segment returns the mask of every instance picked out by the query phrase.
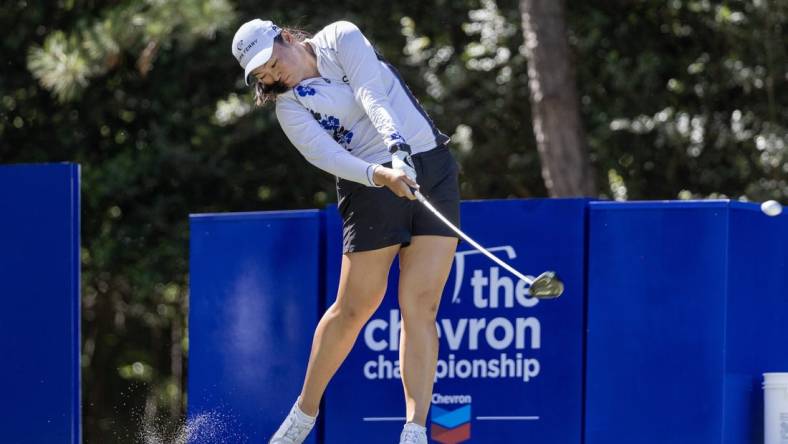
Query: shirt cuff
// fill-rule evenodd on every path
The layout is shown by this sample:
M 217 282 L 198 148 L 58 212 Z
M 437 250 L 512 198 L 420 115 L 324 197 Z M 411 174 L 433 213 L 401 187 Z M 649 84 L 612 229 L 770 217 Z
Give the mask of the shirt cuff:
M 375 183 L 374 178 L 374 172 L 376 168 L 382 166 L 379 164 L 372 163 L 368 165 L 366 172 L 367 179 L 369 184 L 369 186 L 379 188 L 383 186 L 384 185 L 379 185 Z

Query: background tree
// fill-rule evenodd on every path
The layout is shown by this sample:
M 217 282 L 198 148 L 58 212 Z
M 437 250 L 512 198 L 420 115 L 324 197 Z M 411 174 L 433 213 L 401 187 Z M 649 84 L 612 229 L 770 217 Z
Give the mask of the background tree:
M 587 150 L 585 134 L 580 118 L 579 103 L 575 81 L 575 75 L 568 46 L 565 21 L 565 4 L 563 0 L 520 0 L 525 45 L 524 46 L 529 65 L 528 73 L 534 130 L 542 163 L 542 176 L 549 194 L 554 197 L 569 196 L 595 196 L 596 188 Z
M 584 63 L 577 65 L 583 115 L 592 157 L 598 176 L 607 178 L 607 186 L 600 189 L 605 195 L 618 199 L 647 199 L 725 197 L 757 200 L 788 198 L 788 164 L 786 158 L 788 107 L 776 105 L 788 103 L 786 46 L 788 3 L 777 0 L 730 1 L 672 0 L 667 2 L 597 2 L 572 4 L 569 15 L 570 43 Z

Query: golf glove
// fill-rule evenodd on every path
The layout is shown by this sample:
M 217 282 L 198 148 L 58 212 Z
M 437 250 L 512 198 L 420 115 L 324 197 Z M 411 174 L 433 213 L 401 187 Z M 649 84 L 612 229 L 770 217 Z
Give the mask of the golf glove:
M 415 181 L 417 179 L 417 175 L 411 156 L 411 150 L 409 145 L 405 143 L 396 143 L 390 147 L 390 152 L 392 156 L 392 168 L 398 170 L 402 171 L 409 177 Z

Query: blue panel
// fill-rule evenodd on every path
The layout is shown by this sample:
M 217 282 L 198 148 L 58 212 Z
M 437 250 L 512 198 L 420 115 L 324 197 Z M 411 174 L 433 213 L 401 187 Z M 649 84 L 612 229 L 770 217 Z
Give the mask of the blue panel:
M 0 415 L 2 426 L 2 442 L 6 444 L 53 443 L 81 443 L 80 426 L 81 405 L 80 401 L 79 232 L 79 166 L 72 164 L 0 166 L 0 298 L 3 302 L 3 309 L 0 313 L 0 400 Z
M 464 243 L 460 244 L 453 269 L 449 277 L 438 316 L 441 343 L 433 414 L 471 407 L 470 442 L 489 443 L 579 443 L 581 439 L 585 230 L 586 200 L 508 200 L 500 201 L 464 202 L 462 206 L 462 227 L 468 234 L 527 274 L 536 275 L 548 269 L 558 270 L 567 285 L 565 295 L 558 300 L 537 302 L 524 294 L 526 286 L 519 287 L 515 278 Z M 325 400 L 325 442 L 342 444 L 395 442 L 404 421 L 404 406 L 401 382 L 392 370 L 398 365 L 398 314 L 396 302 L 397 264 L 391 272 L 388 292 L 382 306 L 362 331 L 354 349 L 330 385 Z M 337 274 L 342 244 L 330 240 L 340 224 L 336 212 L 331 210 L 327 224 L 327 269 Z M 329 273 L 327 277 L 327 299 L 333 302 L 338 277 Z M 502 366 L 506 368 L 506 376 L 500 375 Z
M 692 202 L 688 203 L 591 203 L 589 244 L 586 444 L 643 444 L 713 444 L 721 442 L 723 352 L 727 257 L 728 213 L 727 202 Z
M 726 338 L 725 407 L 725 443 L 763 442 L 763 392 L 761 388 L 762 372 L 788 372 L 788 353 L 785 348 L 788 343 L 788 323 L 786 317 L 788 302 L 788 212 L 776 217 L 769 217 L 762 213 L 757 205 L 733 202 L 731 206 L 729 244 L 728 293 Z
M 191 217 L 189 402 L 189 416 L 193 418 L 201 413 L 214 412 L 229 420 L 232 433 L 225 442 L 266 442 L 286 415 L 300 391 L 310 349 L 312 335 L 317 319 L 320 279 L 320 216 L 317 210 L 219 215 L 195 215 Z M 216 437 L 203 437 L 194 442 L 216 444 Z M 307 443 L 317 442 L 313 433 Z

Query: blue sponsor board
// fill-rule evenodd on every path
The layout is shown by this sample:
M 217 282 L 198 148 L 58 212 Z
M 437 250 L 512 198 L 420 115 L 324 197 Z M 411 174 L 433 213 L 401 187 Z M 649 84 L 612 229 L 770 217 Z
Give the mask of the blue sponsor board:
M 760 388 L 761 372 L 788 370 L 788 325 L 785 321 L 788 275 L 788 215 L 769 217 L 761 213 L 757 205 L 726 201 L 691 202 L 590 203 L 587 373 L 586 444 L 638 443 L 643 444 L 725 444 L 763 442 L 763 394 Z
M 214 425 L 222 436 L 203 434 L 190 439 L 189 444 L 246 443 L 267 442 L 287 414 L 300 391 L 310 349 L 312 334 L 317 322 L 321 277 L 320 258 L 321 217 L 319 211 L 284 211 L 280 212 L 191 215 L 190 304 L 188 413 L 192 421 L 203 415 L 219 421 Z M 317 443 L 317 434 L 313 433 L 306 443 Z
M 731 202 L 728 241 L 727 294 L 725 336 L 725 362 L 723 434 L 725 444 L 748 442 L 764 443 L 762 372 L 788 372 L 788 323 L 785 318 L 788 313 L 788 211 L 772 218 L 764 215 L 757 204 Z M 788 437 L 788 428 L 783 427 L 783 438 Z
M 0 375 L 0 407 L 1 441 L 5 444 L 52 443 L 67 443 L 76 444 L 81 442 L 80 338 L 80 217 L 80 168 L 74 164 L 0 166 L 0 298 L 3 302 L 3 309 L 0 313 Z
M 441 350 L 428 426 L 432 443 L 676 443 L 728 444 L 763 441 L 761 372 L 788 370 L 788 354 L 781 352 L 788 341 L 788 324 L 784 320 L 788 280 L 788 214 L 767 218 L 755 205 L 724 201 L 623 203 L 576 200 L 463 202 L 463 230 L 522 271 L 533 276 L 547 269 L 557 270 L 567 285 L 564 297 L 539 302 L 529 297 L 528 288 L 465 243 L 460 244 L 438 316 Z M 192 293 L 189 415 L 212 410 L 235 414 L 237 434 L 229 442 L 252 442 L 268 437 L 294 400 L 300 387 L 319 308 L 335 300 L 341 254 L 341 224 L 335 206 L 323 212 L 291 212 L 192 217 Z M 398 362 L 400 317 L 396 306 L 397 264 L 393 265 L 386 300 L 361 332 L 355 348 L 329 387 L 317 432 L 309 441 L 341 444 L 395 442 L 405 417 Z M 584 305 L 588 312 L 587 333 L 584 324 Z
M 474 442 L 483 443 L 508 442 L 555 443 L 581 442 L 583 329 L 586 199 L 463 202 L 462 207 L 462 228 L 469 235 L 524 273 L 535 276 L 546 270 L 557 270 L 567 286 L 564 296 L 556 300 L 540 301 L 529 296 L 528 287 L 466 243 L 460 243 L 437 316 L 441 350 L 437 367 L 432 409 L 428 426 L 432 442 L 446 443 Z M 350 444 L 395 441 L 404 421 L 404 404 L 399 369 L 399 339 L 400 317 L 396 302 L 397 264 L 393 265 L 388 292 L 381 307 L 363 329 L 355 347 L 329 387 L 325 400 L 325 442 Z M 341 250 L 339 222 L 336 210 L 327 211 L 327 301 L 335 299 Z

